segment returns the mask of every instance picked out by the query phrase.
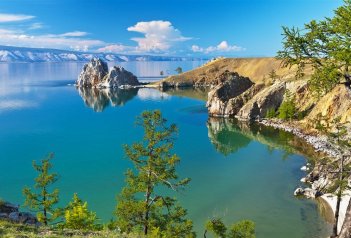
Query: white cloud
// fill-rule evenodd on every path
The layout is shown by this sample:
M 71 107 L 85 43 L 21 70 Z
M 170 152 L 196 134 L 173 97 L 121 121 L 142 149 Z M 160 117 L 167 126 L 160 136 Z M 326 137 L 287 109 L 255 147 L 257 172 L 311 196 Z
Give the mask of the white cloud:
M 9 45 L 26 47 L 47 48 L 67 49 L 71 49 L 81 51 L 86 51 L 92 48 L 102 46 L 107 44 L 101 40 L 87 39 L 76 36 L 85 35 L 87 33 L 79 32 L 70 32 L 62 34 L 33 35 L 23 33 L 22 31 L 16 31 L 4 29 L 0 29 L 0 45 Z
M 60 36 L 65 37 L 80 37 L 88 35 L 88 33 L 87 32 L 77 31 L 72 31 L 74 32 L 69 32 L 62 34 L 60 34 Z
M 35 16 L 28 15 L 16 14 L 0 14 L 0 23 L 16 22 L 20 21 L 29 20 L 35 18 Z
M 33 23 L 29 26 L 28 30 L 29 29 L 30 30 L 34 30 L 43 28 L 45 26 L 41 23 L 37 22 Z
M 136 50 L 136 47 L 128 46 L 126 46 L 122 44 L 113 44 L 109 45 L 102 47 L 97 50 L 99 52 L 104 52 L 117 53 L 121 53 L 132 52 Z
M 191 48 L 192 51 L 196 53 L 203 53 L 207 54 L 212 53 L 218 53 L 231 52 L 235 52 L 242 51 L 246 50 L 246 49 L 240 46 L 234 45 L 229 45 L 227 41 L 222 41 L 216 46 L 210 46 L 206 48 L 203 48 L 197 45 L 193 45 Z
M 175 46 L 177 43 L 189 40 L 192 38 L 182 36 L 181 32 L 177 29 L 172 26 L 171 22 L 167 21 L 157 20 L 159 21 L 139 22 L 133 26 L 127 28 L 128 31 L 137 32 L 144 34 L 144 37 L 136 37 L 131 39 L 139 44 L 135 50 L 142 52 L 156 52 L 158 53 L 166 51 Z

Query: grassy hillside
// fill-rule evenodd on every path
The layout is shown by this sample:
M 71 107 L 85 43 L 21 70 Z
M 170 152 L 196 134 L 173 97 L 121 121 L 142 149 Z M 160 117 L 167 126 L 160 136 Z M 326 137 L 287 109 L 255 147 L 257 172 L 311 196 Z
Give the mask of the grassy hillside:
M 272 58 L 224 58 L 213 61 L 193 70 L 177 75 L 171 76 L 164 79 L 164 81 L 169 82 L 193 82 L 195 83 L 201 81 L 201 82 L 210 83 L 214 81 L 218 76 L 226 70 L 233 71 L 243 76 L 248 77 L 255 83 L 269 82 L 270 79 L 269 74 L 274 69 L 277 75 L 277 76 L 283 80 L 293 79 L 295 75 L 295 69 L 293 68 L 282 67 L 281 61 L 271 57 Z M 311 69 L 307 68 L 305 72 L 308 78 L 311 73 Z

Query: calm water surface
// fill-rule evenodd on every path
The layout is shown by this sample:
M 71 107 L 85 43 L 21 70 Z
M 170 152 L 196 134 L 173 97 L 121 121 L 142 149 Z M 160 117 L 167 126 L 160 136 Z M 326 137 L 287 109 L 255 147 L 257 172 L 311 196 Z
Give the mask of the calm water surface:
M 293 197 L 293 191 L 299 184 L 299 179 L 305 174 L 299 169 L 305 162 L 305 158 L 292 145 L 300 145 L 298 139 L 287 133 L 254 125 L 249 125 L 231 121 L 208 118 L 204 99 L 207 93 L 200 90 L 174 91 L 162 92 L 152 89 L 137 89 L 125 91 L 114 91 L 78 90 L 69 84 L 74 82 L 82 66 L 78 63 L 40 63 L 36 64 L 0 64 L 0 160 L 2 168 L 0 174 L 0 197 L 23 205 L 22 188 L 26 185 L 32 186 L 35 174 L 31 166 L 32 160 L 39 160 L 49 152 L 55 152 L 54 170 L 60 174 L 60 179 L 57 185 L 60 189 L 61 205 L 66 204 L 75 192 L 89 203 L 90 208 L 96 211 L 99 217 L 105 221 L 110 219 L 116 203 L 115 198 L 124 183 L 123 172 L 132 165 L 123 155 L 122 144 L 129 144 L 140 139 L 142 135 L 141 129 L 134 126 L 135 117 L 144 110 L 159 109 L 169 121 L 177 124 L 179 128 L 179 136 L 176 142 L 175 150 L 182 160 L 178 170 L 182 177 L 191 177 L 192 181 L 184 192 L 173 195 L 178 197 L 182 205 L 188 209 L 190 218 L 194 220 L 197 233 L 201 238 L 203 225 L 206 219 L 214 217 L 222 217 L 227 224 L 243 219 L 252 219 L 257 225 L 257 237 L 281 238 L 312 237 L 326 237 L 330 229 L 318 210 L 318 204 L 309 200 L 299 200 Z M 202 62 L 137 62 L 124 64 L 125 67 L 144 79 L 149 80 L 159 76 L 161 70 L 170 73 L 179 65 L 185 69 L 189 69 L 199 66 Z

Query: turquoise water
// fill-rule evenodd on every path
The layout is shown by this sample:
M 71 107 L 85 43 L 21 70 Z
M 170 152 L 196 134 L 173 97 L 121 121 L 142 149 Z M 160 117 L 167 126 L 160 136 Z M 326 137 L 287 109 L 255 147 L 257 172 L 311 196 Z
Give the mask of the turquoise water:
M 123 172 L 132 165 L 123 156 L 122 144 L 129 144 L 140 139 L 143 131 L 134 125 L 134 118 L 144 110 L 160 109 L 165 117 L 179 126 L 179 134 L 174 151 L 182 158 L 179 168 L 179 175 L 193 179 L 185 192 L 173 195 L 178 197 L 182 205 L 188 209 L 190 218 L 194 220 L 196 230 L 200 238 L 205 220 L 212 217 L 222 217 L 227 224 L 243 219 L 252 219 L 257 225 L 257 237 L 281 238 L 306 237 L 327 237 L 330 227 L 321 216 L 315 201 L 297 199 L 292 195 L 304 173 L 299 168 L 306 163 L 305 157 L 299 154 L 301 148 L 294 148 L 291 144 L 297 144 L 297 139 L 289 134 L 272 129 L 225 120 L 208 119 L 204 101 L 196 98 L 203 92 L 183 91 L 160 92 L 154 89 L 144 89 L 124 91 L 105 92 L 90 90 L 80 91 L 69 85 L 74 81 L 82 65 L 73 63 L 57 64 L 0 64 L 0 160 L 2 167 L 0 174 L 0 198 L 23 204 L 21 190 L 26 185 L 32 185 L 35 174 L 31 166 L 32 160 L 40 159 L 50 152 L 55 152 L 54 170 L 60 174 L 60 179 L 57 185 L 60 189 L 61 204 L 66 204 L 75 192 L 89 203 L 90 208 L 96 211 L 99 217 L 105 221 L 113 217 L 112 213 L 116 204 L 115 198 L 124 183 Z M 158 61 L 144 65 L 130 64 L 130 69 L 139 76 L 156 77 L 160 68 L 177 68 L 179 62 L 164 62 L 162 67 Z M 182 62 L 182 67 L 188 69 L 198 66 L 195 62 Z M 183 95 L 196 95 L 192 99 Z

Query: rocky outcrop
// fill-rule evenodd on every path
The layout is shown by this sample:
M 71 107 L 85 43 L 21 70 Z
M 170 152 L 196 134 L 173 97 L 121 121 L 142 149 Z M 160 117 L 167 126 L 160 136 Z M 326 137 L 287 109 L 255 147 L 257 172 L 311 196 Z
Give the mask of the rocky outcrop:
M 238 73 L 226 71 L 219 78 L 222 82 L 209 92 L 208 96 L 208 100 L 206 106 L 211 117 L 212 116 L 223 117 L 227 117 L 235 115 L 238 107 L 233 103 L 228 104 L 230 99 L 236 98 L 250 88 L 253 84 L 249 78 L 240 76 Z
M 294 195 L 297 196 L 305 196 L 307 198 L 315 198 L 319 195 L 317 191 L 311 188 L 298 188 L 294 191 Z
M 340 123 L 351 123 L 351 92 L 350 88 L 344 85 L 337 85 L 332 91 L 328 93 L 320 99 L 306 119 L 310 121 L 315 121 L 319 114 L 326 118 L 330 121 L 332 121 L 340 116 Z
M 90 62 L 84 65 L 76 83 L 78 87 L 93 87 L 97 85 L 102 82 L 104 78 L 108 73 L 108 67 L 107 63 L 97 58 L 93 58 Z
M 108 88 L 112 88 L 119 87 L 127 85 L 131 86 L 135 86 L 139 84 L 139 83 L 136 76 L 122 67 L 120 66 L 115 66 L 110 69 L 109 73 L 105 76 L 101 83 L 98 84 L 97 87 Z
M 251 120 L 265 117 L 268 110 L 274 108 L 276 111 L 281 104 L 283 100 L 286 88 L 284 82 L 279 82 L 269 87 L 265 88 L 258 93 L 247 103 L 243 106 L 237 114 L 236 117 L 241 120 Z
M 40 224 L 37 219 L 33 214 L 26 212 L 20 212 L 19 210 L 19 206 L 7 202 L 4 202 L 0 203 L 0 219 L 4 219 L 12 222 L 25 224 L 32 225 L 40 225 Z
M 130 72 L 126 70 L 120 66 L 115 66 L 108 70 L 108 66 L 106 62 L 102 61 L 101 59 L 93 58 L 89 63 L 85 64 L 80 74 L 76 83 L 78 87 L 84 87 L 93 88 L 91 87 L 100 88 L 113 88 L 129 86 L 135 86 L 139 84 L 137 77 Z

